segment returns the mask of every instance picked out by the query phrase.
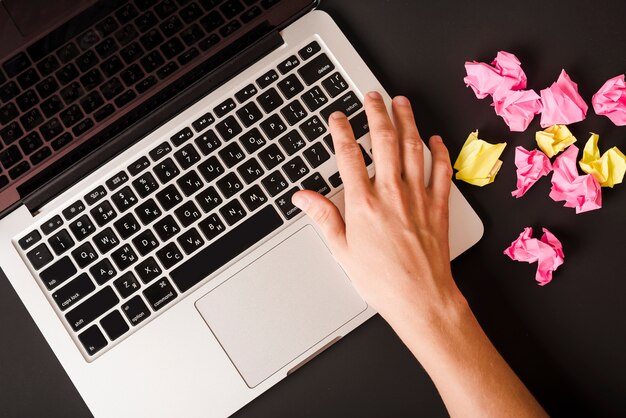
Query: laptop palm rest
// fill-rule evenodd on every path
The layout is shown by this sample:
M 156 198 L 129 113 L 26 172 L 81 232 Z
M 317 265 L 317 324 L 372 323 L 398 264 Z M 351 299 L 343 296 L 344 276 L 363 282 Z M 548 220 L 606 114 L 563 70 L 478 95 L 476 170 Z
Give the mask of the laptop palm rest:
M 307 225 L 253 262 L 196 302 L 196 307 L 249 387 L 254 387 L 310 349 L 367 308 L 366 303 L 359 297 L 345 274 L 313 227 Z

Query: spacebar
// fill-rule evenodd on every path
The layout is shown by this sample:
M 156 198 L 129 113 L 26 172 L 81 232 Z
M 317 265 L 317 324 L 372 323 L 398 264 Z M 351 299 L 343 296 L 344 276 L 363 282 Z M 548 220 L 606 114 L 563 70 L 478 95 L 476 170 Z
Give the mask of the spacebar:
M 209 246 L 205 248 L 170 273 L 172 279 L 181 292 L 186 291 L 220 268 L 283 224 L 283 221 L 273 206 L 269 205 L 226 234 Z

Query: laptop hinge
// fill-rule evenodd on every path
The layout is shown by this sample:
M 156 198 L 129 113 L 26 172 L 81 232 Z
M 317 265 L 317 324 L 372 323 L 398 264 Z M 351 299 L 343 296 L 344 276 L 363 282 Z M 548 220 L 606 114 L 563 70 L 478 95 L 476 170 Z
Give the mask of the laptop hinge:
M 256 37 L 256 41 L 235 56 L 226 61 L 218 54 L 205 61 L 194 70 L 205 71 L 201 79 L 188 86 L 178 87 L 181 92 L 153 110 L 149 116 L 125 128 L 113 138 L 110 134 L 98 144 L 98 138 L 104 131 L 75 149 L 17 189 L 21 196 L 28 196 L 22 201 L 33 215 L 45 204 L 138 141 L 208 94 L 216 89 L 271 52 L 281 46 L 284 42 L 278 30 L 264 23 L 249 31 L 249 36 Z M 174 83 L 166 88 L 176 88 L 178 84 Z M 118 122 L 109 128 L 117 129 Z M 128 119 L 132 122 L 132 111 Z M 46 182 L 50 177 L 55 180 Z

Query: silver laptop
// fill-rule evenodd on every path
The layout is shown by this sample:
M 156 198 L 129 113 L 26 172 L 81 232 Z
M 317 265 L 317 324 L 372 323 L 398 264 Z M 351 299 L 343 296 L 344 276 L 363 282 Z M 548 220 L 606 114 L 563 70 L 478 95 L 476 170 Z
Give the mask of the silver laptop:
M 311 221 L 291 204 L 291 194 L 303 188 L 319 191 L 343 208 L 342 182 L 337 169 L 326 119 L 336 109 L 348 114 L 371 175 L 375 174 L 362 95 L 371 90 L 381 91 L 389 104 L 389 96 L 330 17 L 309 0 L 247 0 L 46 2 L 40 1 L 5 1 L 2 6 L 16 26 L 14 44 L 4 45 L 0 62 L 0 210 L 0 266 L 95 417 L 138 416 L 229 416 L 376 313 L 358 296 Z M 450 198 L 451 259 L 477 242 L 482 233 L 482 222 L 454 186 Z M 425 171 L 430 173 L 430 155 L 427 151 Z

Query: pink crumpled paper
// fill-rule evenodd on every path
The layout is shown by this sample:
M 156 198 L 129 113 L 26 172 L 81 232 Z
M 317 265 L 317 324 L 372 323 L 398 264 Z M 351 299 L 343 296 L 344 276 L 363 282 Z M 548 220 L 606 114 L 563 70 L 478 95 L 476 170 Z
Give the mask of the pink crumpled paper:
M 564 207 L 575 207 L 577 214 L 601 208 L 602 204 L 601 186 L 592 174 L 583 175 L 579 175 L 576 166 L 576 161 L 579 149 L 574 144 L 567 149 L 553 162 L 552 188 L 549 196 L 556 201 L 565 201 Z
M 626 86 L 624 73 L 611 79 L 606 82 L 592 98 L 592 104 L 595 111 L 598 115 L 606 115 L 616 126 L 622 126 L 626 125 Z
M 516 55 L 500 50 L 491 65 L 474 61 L 465 63 L 467 75 L 464 80 L 467 86 L 471 87 L 477 98 L 482 99 L 488 96 L 492 96 L 495 110 L 497 115 L 502 117 L 511 131 L 522 132 L 526 129 L 536 114 L 542 111 L 540 96 L 533 90 L 525 90 L 527 83 L 527 78 Z
M 561 242 L 551 233 L 545 228 L 543 228 L 543 235 L 540 240 L 532 237 L 532 228 L 527 227 L 511 245 L 503 252 L 513 260 L 531 263 L 538 261 L 538 265 L 535 278 L 539 285 L 544 286 L 552 280 L 552 274 L 558 267 L 564 263 L 564 254 Z
M 572 81 L 566 72 L 562 70 L 557 81 L 547 88 L 540 91 L 543 107 L 540 124 L 544 128 L 552 125 L 561 124 L 566 125 L 584 120 L 588 109 L 588 106 L 579 94 L 577 84 Z
M 552 171 L 552 166 L 549 159 L 544 153 L 537 149 L 530 151 L 521 146 L 516 147 L 515 160 L 517 179 L 517 189 L 511 193 L 513 197 L 520 198 L 543 176 L 545 176 Z

